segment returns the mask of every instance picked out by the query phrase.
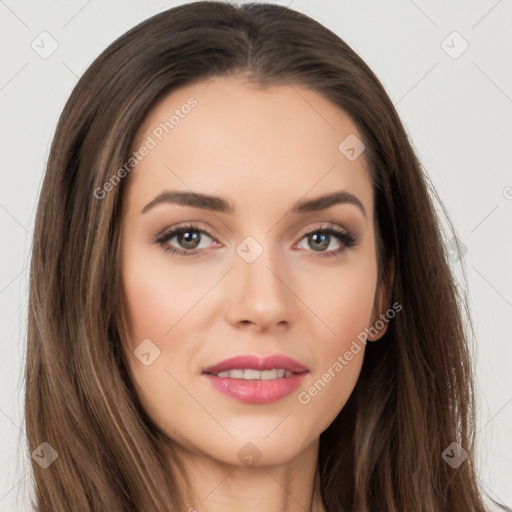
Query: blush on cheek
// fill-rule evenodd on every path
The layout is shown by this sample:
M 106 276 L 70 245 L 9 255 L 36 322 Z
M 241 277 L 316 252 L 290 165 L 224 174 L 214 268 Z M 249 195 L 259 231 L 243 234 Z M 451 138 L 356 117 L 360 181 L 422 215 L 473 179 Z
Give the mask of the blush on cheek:
M 155 329 L 155 316 L 159 314 L 155 309 L 155 305 L 158 304 L 155 300 L 154 290 L 149 289 L 139 283 L 129 281 L 125 286 L 126 296 L 126 301 L 128 309 L 128 313 L 131 323 L 134 327 L 133 332 L 134 342 L 138 343 L 145 338 L 150 338 L 159 332 Z
M 169 308 L 169 291 L 171 280 L 165 279 L 166 271 L 157 265 L 148 257 L 154 248 L 141 248 L 134 242 L 128 239 L 124 247 L 123 286 L 128 310 L 127 314 L 133 327 L 134 344 L 140 343 L 141 339 L 163 336 L 172 324 L 172 308 Z
M 337 310 L 332 313 L 332 321 L 330 325 L 331 329 L 336 333 L 332 345 L 336 346 L 339 351 L 344 351 L 348 349 L 354 339 L 369 326 L 369 321 L 372 315 L 374 300 L 373 289 L 370 293 L 366 293 L 359 295 L 355 293 L 350 294 L 338 303 Z

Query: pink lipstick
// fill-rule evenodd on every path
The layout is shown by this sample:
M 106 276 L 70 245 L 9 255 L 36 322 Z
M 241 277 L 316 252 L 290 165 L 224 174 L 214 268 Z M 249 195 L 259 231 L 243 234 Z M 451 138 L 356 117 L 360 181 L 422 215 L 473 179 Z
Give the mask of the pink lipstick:
M 270 356 L 262 359 L 252 355 L 244 355 L 231 358 L 203 369 L 202 373 L 214 388 L 224 394 L 245 403 L 264 404 L 275 402 L 295 391 L 309 372 L 307 368 L 291 358 L 281 355 Z

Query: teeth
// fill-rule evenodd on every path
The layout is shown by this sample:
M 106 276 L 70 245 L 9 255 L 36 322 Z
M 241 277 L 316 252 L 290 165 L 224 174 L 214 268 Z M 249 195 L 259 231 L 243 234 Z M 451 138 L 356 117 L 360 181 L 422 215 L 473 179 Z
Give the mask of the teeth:
M 277 369 L 260 371 L 252 369 L 234 369 L 227 371 L 223 371 L 217 374 L 218 377 L 225 378 L 232 378 L 250 380 L 272 380 L 278 378 L 282 378 L 292 376 L 293 372 L 282 369 Z

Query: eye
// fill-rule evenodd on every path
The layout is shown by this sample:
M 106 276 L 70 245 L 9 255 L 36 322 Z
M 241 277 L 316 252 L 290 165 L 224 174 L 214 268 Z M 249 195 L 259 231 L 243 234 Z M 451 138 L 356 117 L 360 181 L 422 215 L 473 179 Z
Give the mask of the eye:
M 192 256 L 204 249 L 199 247 L 199 244 L 202 240 L 204 234 L 209 238 L 213 238 L 206 231 L 193 224 L 187 224 L 178 226 L 161 234 L 156 240 L 163 248 L 167 252 L 181 256 Z M 173 238 L 176 238 L 178 243 L 183 249 L 170 246 L 169 243 Z
M 357 240 L 355 233 L 346 230 L 338 226 L 332 224 L 328 224 L 308 230 L 304 235 L 303 239 L 305 238 L 310 247 L 313 247 L 313 253 L 317 253 L 311 257 L 330 257 L 337 256 L 356 244 Z M 338 241 L 339 246 L 331 250 L 326 250 L 331 244 L 333 237 Z
M 309 230 L 304 233 L 301 241 L 307 238 L 307 244 L 313 248 L 309 257 L 331 257 L 339 255 L 356 244 L 357 240 L 356 234 L 341 227 L 333 224 L 325 224 Z M 160 244 L 165 251 L 178 256 L 189 257 L 196 255 L 212 244 L 206 244 L 206 247 L 199 247 L 205 236 L 213 241 L 213 237 L 206 231 L 195 224 L 184 224 L 173 228 L 163 233 L 156 238 L 156 243 Z M 331 250 L 327 250 L 333 241 L 333 239 L 338 241 L 338 246 Z M 176 237 L 176 244 L 181 247 L 173 246 L 170 242 Z M 299 243 L 293 247 L 303 249 Z

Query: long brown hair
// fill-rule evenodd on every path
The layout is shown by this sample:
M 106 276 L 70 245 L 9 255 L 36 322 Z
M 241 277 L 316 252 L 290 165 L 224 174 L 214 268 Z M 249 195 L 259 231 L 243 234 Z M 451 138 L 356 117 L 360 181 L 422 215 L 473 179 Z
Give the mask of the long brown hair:
M 465 292 L 456 285 L 434 199 L 443 209 L 414 152 L 396 110 L 375 74 L 343 40 L 310 17 L 279 5 L 252 3 L 240 5 L 210 1 L 189 3 L 165 11 L 141 23 L 111 44 L 90 66 L 75 87 L 61 115 L 52 144 L 37 211 L 30 274 L 25 410 L 29 448 L 48 455 L 46 442 L 59 454 L 46 469 L 31 457 L 34 486 L 35 511 L 173 511 L 189 509 L 178 494 L 179 462 L 164 455 L 165 438 L 137 401 L 121 346 L 127 331 L 119 261 L 121 207 L 126 180 L 121 180 L 99 199 L 96 193 L 128 159 L 135 132 L 156 102 L 177 87 L 221 76 L 243 76 L 246 82 L 264 87 L 294 83 L 314 90 L 348 113 L 365 140 L 364 158 L 373 183 L 379 252 L 379 278 L 390 283 L 390 262 L 394 261 L 394 279 L 389 297 L 403 306 L 380 341 L 368 344 L 360 377 L 350 399 L 331 425 L 320 436 L 319 465 L 322 497 L 327 511 L 382 512 L 393 511 L 482 512 L 486 509 L 476 476 L 474 456 L 475 407 L 469 345 L 474 337 Z M 468 452 L 468 458 L 455 469 L 441 455 L 454 442 Z

